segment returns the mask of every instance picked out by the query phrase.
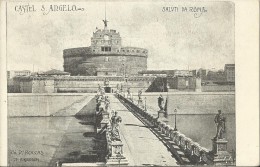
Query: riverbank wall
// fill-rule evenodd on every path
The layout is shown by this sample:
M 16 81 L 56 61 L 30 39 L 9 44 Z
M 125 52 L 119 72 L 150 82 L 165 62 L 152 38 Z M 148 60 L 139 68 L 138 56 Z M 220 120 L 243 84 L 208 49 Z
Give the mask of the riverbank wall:
M 47 116 L 70 116 L 74 115 L 86 105 L 94 96 L 94 94 L 68 94 L 66 93 L 62 94 L 54 93 L 50 94 L 24 93 L 19 93 L 15 94 L 8 94 L 7 98 L 8 116 L 9 117 L 21 117 L 28 116 L 26 117 Z

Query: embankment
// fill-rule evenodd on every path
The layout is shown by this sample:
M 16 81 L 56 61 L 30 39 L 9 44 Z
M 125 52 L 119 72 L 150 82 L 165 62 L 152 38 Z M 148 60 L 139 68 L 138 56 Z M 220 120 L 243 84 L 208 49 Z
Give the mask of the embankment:
M 146 101 L 147 107 L 150 112 L 155 112 L 156 114 L 159 109 L 158 105 L 158 101 L 157 101 L 160 94 L 162 94 L 165 100 L 168 95 L 168 113 L 170 114 L 174 114 L 174 109 L 177 109 L 178 114 L 216 114 L 218 110 L 222 110 L 224 114 L 235 114 L 235 93 L 233 92 L 198 92 L 200 93 L 194 92 L 182 92 L 168 93 L 168 94 L 165 92 L 161 93 L 144 93 L 142 96 L 144 101 L 146 96 Z M 133 97 L 136 102 L 138 98 L 136 94 L 135 93 Z
M 51 94 L 35 94 L 29 93 L 31 94 L 18 93 L 20 94 L 8 94 L 8 102 L 7 100 L 8 106 L 8 116 L 11 117 L 34 116 L 69 116 L 74 115 L 90 101 L 94 96 L 94 94 L 57 94 L 59 93 Z

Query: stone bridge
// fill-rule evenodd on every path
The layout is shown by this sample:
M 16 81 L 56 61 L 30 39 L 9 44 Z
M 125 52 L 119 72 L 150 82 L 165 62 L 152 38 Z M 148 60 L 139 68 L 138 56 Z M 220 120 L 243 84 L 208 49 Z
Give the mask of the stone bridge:
M 77 166 L 105 166 L 115 166 L 119 165 L 138 166 L 168 166 L 191 165 L 234 165 L 234 160 L 230 153 L 227 152 L 227 142 L 225 139 L 217 140 L 212 139 L 213 149 L 209 150 L 203 147 L 198 143 L 197 143 L 177 130 L 166 124 L 159 113 L 157 118 L 147 112 L 146 111 L 146 106 L 134 103 L 131 99 L 119 94 L 110 94 L 107 96 L 102 96 L 106 98 L 102 100 L 97 99 L 97 108 L 96 106 L 97 114 L 97 134 L 103 134 L 105 139 L 105 151 L 103 152 L 105 157 L 105 163 L 87 164 L 88 163 L 77 164 Z M 114 113 L 116 111 L 121 120 L 116 131 L 115 130 L 115 123 L 113 123 Z M 62 166 L 73 166 L 76 164 L 62 164 Z M 100 120 L 98 115 L 102 115 Z M 116 138 L 114 134 L 118 134 Z

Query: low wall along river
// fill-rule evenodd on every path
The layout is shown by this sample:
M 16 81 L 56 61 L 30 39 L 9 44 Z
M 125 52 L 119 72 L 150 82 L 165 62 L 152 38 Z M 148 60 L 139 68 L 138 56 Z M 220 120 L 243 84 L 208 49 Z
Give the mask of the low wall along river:
M 66 93 L 62 94 L 56 93 L 49 94 L 27 93 L 19 93 L 17 94 L 8 94 L 7 102 L 8 106 L 8 115 L 9 117 L 30 116 L 51 116 L 51 115 L 65 110 L 72 105 L 80 102 L 83 100 L 91 100 L 86 98 L 91 98 L 95 95 L 91 94 L 83 94 L 78 93 L 72 94 Z M 64 112 L 63 116 L 68 116 Z

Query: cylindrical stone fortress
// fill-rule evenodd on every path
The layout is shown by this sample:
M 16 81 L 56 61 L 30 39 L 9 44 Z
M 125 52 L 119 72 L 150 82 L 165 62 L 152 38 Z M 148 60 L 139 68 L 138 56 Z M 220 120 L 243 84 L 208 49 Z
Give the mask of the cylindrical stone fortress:
M 121 47 L 121 38 L 119 32 L 115 32 L 117 30 L 107 29 L 106 24 L 103 30 L 98 29 L 93 33 L 93 37 L 91 39 L 91 46 L 87 47 L 76 48 L 66 49 L 63 51 L 64 65 L 64 71 L 69 72 L 73 75 L 94 76 L 124 76 L 137 75 L 139 71 L 147 70 L 147 64 L 148 50 L 143 48 L 133 47 Z

